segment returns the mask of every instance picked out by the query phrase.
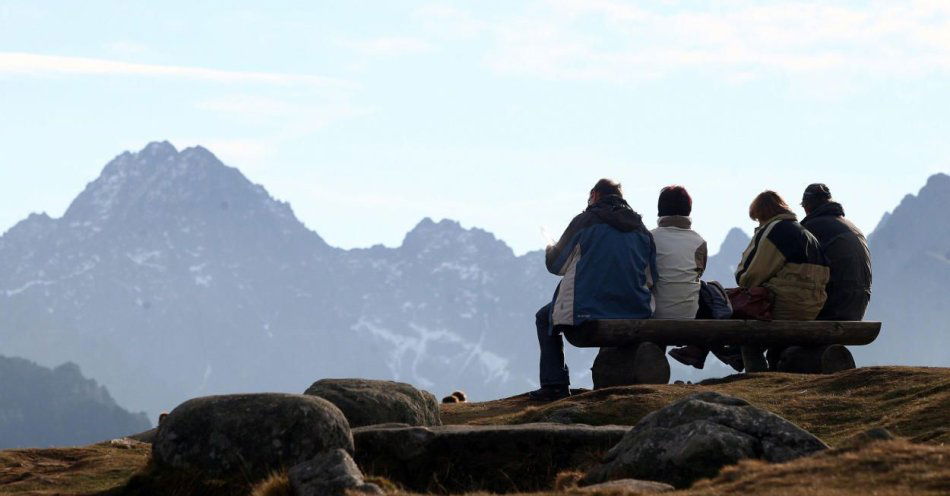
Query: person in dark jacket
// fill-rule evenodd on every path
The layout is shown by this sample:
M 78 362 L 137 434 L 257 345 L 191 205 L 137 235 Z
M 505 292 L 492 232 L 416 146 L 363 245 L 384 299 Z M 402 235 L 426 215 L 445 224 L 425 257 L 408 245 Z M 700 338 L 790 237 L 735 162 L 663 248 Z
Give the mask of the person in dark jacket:
M 803 194 L 801 205 L 807 214 L 801 224 L 817 238 L 830 267 L 830 279 L 826 289 L 827 299 L 817 318 L 819 320 L 861 321 L 863 318 L 870 299 L 872 279 L 872 270 L 870 254 L 865 236 L 855 225 L 845 218 L 843 207 L 832 199 L 830 191 L 826 185 L 819 183 L 808 185 Z
M 654 310 L 652 289 L 656 274 L 656 250 L 651 233 L 642 222 L 641 216 L 632 209 L 623 198 L 620 184 L 603 178 L 590 191 L 587 209 L 573 219 L 559 240 L 546 249 L 546 266 L 551 273 L 563 276 L 551 302 L 536 313 L 537 334 L 540 347 L 540 389 L 529 393 L 531 399 L 549 401 L 569 396 L 569 372 L 564 360 L 563 340 L 559 330 L 564 326 L 578 326 L 589 320 L 604 319 L 631 319 L 650 318 Z

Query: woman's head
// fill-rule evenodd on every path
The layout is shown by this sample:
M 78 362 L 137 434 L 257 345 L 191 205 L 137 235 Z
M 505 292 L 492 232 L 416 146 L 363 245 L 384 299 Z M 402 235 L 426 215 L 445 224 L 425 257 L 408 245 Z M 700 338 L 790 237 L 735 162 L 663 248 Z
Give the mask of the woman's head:
M 749 209 L 749 215 L 751 219 L 761 223 L 781 214 L 789 214 L 793 213 L 787 204 L 778 193 L 768 190 L 759 194 L 752 202 Z

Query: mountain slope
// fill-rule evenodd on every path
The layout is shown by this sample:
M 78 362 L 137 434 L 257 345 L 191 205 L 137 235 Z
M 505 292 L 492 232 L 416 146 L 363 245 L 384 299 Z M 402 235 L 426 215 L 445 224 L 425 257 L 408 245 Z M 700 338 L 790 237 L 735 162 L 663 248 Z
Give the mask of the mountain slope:
M 742 229 L 737 227 L 731 229 L 727 234 L 717 253 L 709 257 L 707 264 L 707 268 L 702 278 L 707 281 L 719 281 L 723 286 L 727 288 L 735 286 L 735 272 L 743 252 L 748 245 L 751 239 Z
M 0 356 L 0 449 L 31 447 L 41 447 L 84 444 L 122 436 L 148 429 L 150 425 L 144 414 L 132 414 L 117 405 L 106 390 L 94 381 L 84 378 L 76 364 L 67 363 L 52 369 L 39 366 L 27 360 Z
M 869 238 L 874 274 L 871 303 L 866 319 L 883 321 L 882 335 L 873 346 L 858 350 L 859 356 L 872 363 L 887 364 L 912 362 L 917 364 L 943 366 L 950 365 L 950 309 L 948 305 L 950 290 L 950 222 L 946 217 L 950 209 L 950 175 L 936 174 L 930 178 L 917 195 L 907 195 L 891 213 L 885 216 Z
M 397 248 L 377 247 L 347 251 L 333 248 L 298 221 L 289 207 L 199 146 L 179 151 L 167 143 L 152 143 L 137 153 L 123 153 L 107 164 L 99 178 L 88 185 L 60 220 L 34 214 L 0 237 L 0 338 L 4 351 L 48 364 L 72 360 L 106 385 L 121 402 L 156 414 L 189 397 L 216 392 L 265 390 L 302 391 L 315 379 L 330 376 L 355 376 L 400 379 L 441 393 L 464 387 L 475 398 L 511 394 L 533 386 L 537 372 L 533 312 L 549 299 L 557 279 L 545 272 L 539 251 L 518 257 L 492 234 L 448 221 L 423 220 Z M 570 352 L 589 361 L 590 350 Z

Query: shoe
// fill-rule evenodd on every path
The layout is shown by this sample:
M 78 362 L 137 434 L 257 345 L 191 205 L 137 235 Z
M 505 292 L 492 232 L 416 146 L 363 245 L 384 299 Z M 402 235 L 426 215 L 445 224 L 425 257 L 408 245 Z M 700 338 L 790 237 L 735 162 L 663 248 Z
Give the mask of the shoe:
M 708 351 L 697 346 L 691 345 L 672 349 L 667 353 L 677 361 L 686 365 L 694 367 L 698 369 L 703 369 L 706 357 L 707 357 Z
M 570 390 L 568 385 L 560 385 L 558 386 L 543 386 L 539 389 L 529 392 L 528 395 L 529 399 L 535 401 L 542 401 L 549 402 L 569 397 L 571 395 Z
M 719 360 L 733 368 L 737 372 L 742 372 L 744 369 L 744 364 L 741 353 L 738 347 L 732 346 L 722 346 L 717 348 L 713 348 L 712 352 Z
M 769 370 L 768 362 L 766 361 L 762 347 L 750 345 L 743 345 L 741 348 L 741 353 L 746 373 L 765 372 Z

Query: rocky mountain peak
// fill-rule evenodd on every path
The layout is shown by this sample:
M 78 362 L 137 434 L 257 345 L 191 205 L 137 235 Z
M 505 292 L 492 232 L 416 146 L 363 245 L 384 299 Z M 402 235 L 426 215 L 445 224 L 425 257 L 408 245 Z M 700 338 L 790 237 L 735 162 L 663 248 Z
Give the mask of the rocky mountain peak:
M 221 210 L 236 210 L 246 218 L 278 216 L 282 222 L 297 222 L 288 205 L 272 198 L 263 187 L 252 183 L 236 169 L 225 165 L 210 151 L 200 145 L 179 151 L 168 141 L 150 143 L 138 152 L 126 152 L 116 157 L 105 166 L 100 176 L 88 185 L 69 207 L 64 217 L 69 225 L 104 227 L 121 219 L 136 222 L 197 217 Z
M 427 216 L 415 226 L 405 237 L 401 249 L 421 256 L 426 254 L 441 253 L 458 257 L 479 253 L 488 255 L 495 254 L 508 257 L 513 256 L 513 251 L 502 241 L 497 239 L 493 234 L 478 228 L 464 229 L 459 222 L 447 219 L 442 219 L 437 223 Z

